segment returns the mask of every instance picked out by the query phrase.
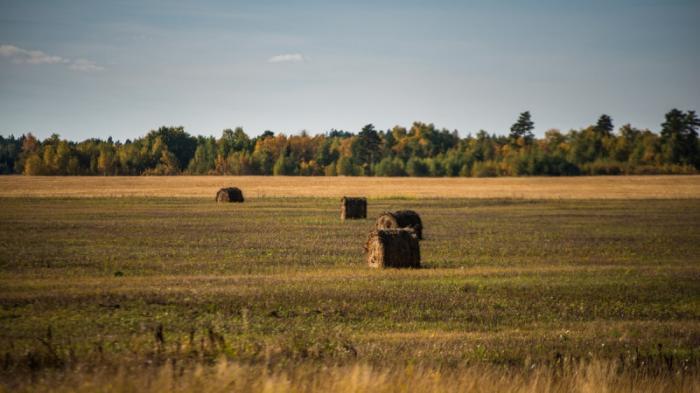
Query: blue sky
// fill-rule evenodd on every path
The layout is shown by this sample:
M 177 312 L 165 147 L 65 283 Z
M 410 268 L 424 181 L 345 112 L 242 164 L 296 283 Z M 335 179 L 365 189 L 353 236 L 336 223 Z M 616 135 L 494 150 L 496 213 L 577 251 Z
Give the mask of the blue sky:
M 32 132 L 44 138 L 54 132 L 70 139 L 111 136 L 120 140 L 137 137 L 161 125 L 183 125 L 189 133 L 219 136 L 222 129 L 242 126 L 252 136 L 267 130 L 294 134 L 303 129 L 315 134 L 332 128 L 356 131 L 369 122 L 382 129 L 424 121 L 465 134 L 483 129 L 496 133 L 506 133 L 521 111 L 531 110 L 539 136 L 552 127 L 567 130 L 592 124 L 602 112 L 612 116 L 617 127 L 625 123 L 657 131 L 668 109 L 700 110 L 700 1 L 661 0 L 563 1 L 313 1 L 62 1 L 0 1 L 0 135 Z

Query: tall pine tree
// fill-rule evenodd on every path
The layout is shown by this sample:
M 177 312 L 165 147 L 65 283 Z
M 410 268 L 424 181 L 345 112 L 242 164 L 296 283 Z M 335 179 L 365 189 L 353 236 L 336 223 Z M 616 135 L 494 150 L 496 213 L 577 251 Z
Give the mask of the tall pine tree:
M 530 143 L 534 137 L 532 132 L 534 129 L 534 123 L 531 119 L 531 115 L 529 111 L 524 111 L 526 112 L 521 113 L 516 123 L 512 125 L 510 134 L 509 136 L 513 143 L 517 143 L 520 138 L 522 138 L 526 144 Z

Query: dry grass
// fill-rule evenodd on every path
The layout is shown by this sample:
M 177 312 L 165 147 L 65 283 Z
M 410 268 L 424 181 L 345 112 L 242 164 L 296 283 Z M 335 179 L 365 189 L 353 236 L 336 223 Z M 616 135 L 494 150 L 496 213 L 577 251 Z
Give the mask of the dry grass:
M 237 186 L 243 190 L 247 198 L 274 197 L 338 197 L 342 195 L 362 195 L 374 198 L 383 197 L 506 198 L 549 199 L 658 199 L 700 198 L 700 176 L 638 176 L 584 177 L 472 178 L 378 178 L 354 177 L 231 177 L 211 176 L 143 177 L 46 177 L 2 176 L 0 180 L 0 197 L 111 197 L 115 196 L 204 197 L 211 198 L 220 187 Z
M 459 370 L 442 371 L 438 369 L 409 366 L 379 368 L 364 364 L 324 367 L 311 366 L 297 367 L 290 371 L 270 371 L 264 366 L 250 366 L 221 361 L 216 366 L 187 368 L 169 363 L 160 367 L 138 371 L 100 372 L 75 372 L 44 377 L 32 383 L 20 387 L 16 392 L 135 392 L 309 392 L 357 393 L 362 392 L 477 392 L 481 393 L 500 392 L 520 393 L 535 392 L 555 393 L 658 392 L 700 392 L 700 379 L 697 375 L 657 376 L 623 371 L 613 362 L 591 361 L 576 365 L 562 364 L 556 367 L 539 367 L 535 365 L 529 370 L 511 371 L 494 367 L 473 366 Z
M 338 220 L 338 198 L 256 198 L 244 204 L 215 204 L 210 192 L 201 198 L 0 198 L 0 390 L 33 392 L 222 391 L 425 391 L 536 392 L 699 391 L 700 364 L 700 199 L 539 200 L 505 199 L 370 198 L 368 217 L 375 217 L 383 211 L 410 208 L 420 212 L 427 229 L 420 249 L 426 268 L 413 270 L 369 270 L 363 262 L 362 246 L 373 220 Z M 186 181 L 181 178 L 88 178 L 56 180 L 113 183 Z M 93 184 L 83 196 L 106 190 Z M 524 179 L 554 183 L 571 179 Z M 434 180 L 398 179 L 427 185 Z M 684 182 L 695 177 L 658 178 Z M 319 179 L 281 179 L 301 183 Z M 369 180 L 339 178 L 338 183 Z M 244 179 L 265 182 L 276 179 Z

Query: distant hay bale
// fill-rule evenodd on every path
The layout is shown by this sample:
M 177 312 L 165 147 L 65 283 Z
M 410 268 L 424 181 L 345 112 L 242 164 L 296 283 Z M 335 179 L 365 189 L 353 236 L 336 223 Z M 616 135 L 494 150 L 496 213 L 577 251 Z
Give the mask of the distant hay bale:
M 386 229 L 409 228 L 415 231 L 418 240 L 422 240 L 423 238 L 422 234 L 423 226 L 419 215 L 415 211 L 409 210 L 401 210 L 403 211 L 389 212 L 383 212 L 377 219 L 375 225 L 375 230 Z
M 365 248 L 367 255 L 367 262 L 369 267 L 376 268 L 390 267 L 399 268 L 420 268 L 420 251 L 419 242 L 413 229 L 379 229 L 371 232 L 367 241 Z
M 223 188 L 218 191 L 216 195 L 216 202 L 244 202 L 244 200 L 242 192 L 239 188 L 235 187 L 230 187 L 228 188 Z
M 341 220 L 352 219 L 365 219 L 367 216 L 367 199 L 363 197 L 342 197 L 341 200 Z

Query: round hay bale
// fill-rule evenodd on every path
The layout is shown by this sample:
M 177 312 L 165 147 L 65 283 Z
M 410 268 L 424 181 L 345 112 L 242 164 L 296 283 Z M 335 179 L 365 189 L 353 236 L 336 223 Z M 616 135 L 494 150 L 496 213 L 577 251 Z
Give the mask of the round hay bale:
M 367 262 L 369 267 L 376 268 L 392 267 L 397 268 L 420 268 L 420 251 L 419 242 L 413 229 L 382 229 L 370 232 L 365 248 L 367 255 Z
M 239 188 L 235 187 L 230 187 L 228 188 L 223 188 L 218 191 L 216 195 L 216 202 L 244 202 L 244 200 L 242 192 Z
M 365 219 L 367 216 L 367 199 L 363 197 L 347 197 L 345 196 L 341 198 L 341 220 L 352 219 Z
M 375 223 L 375 230 L 384 229 L 409 228 L 414 230 L 418 239 L 423 240 L 422 234 L 423 226 L 419 215 L 415 211 L 409 210 L 403 210 L 399 211 L 382 213 L 377 219 Z

